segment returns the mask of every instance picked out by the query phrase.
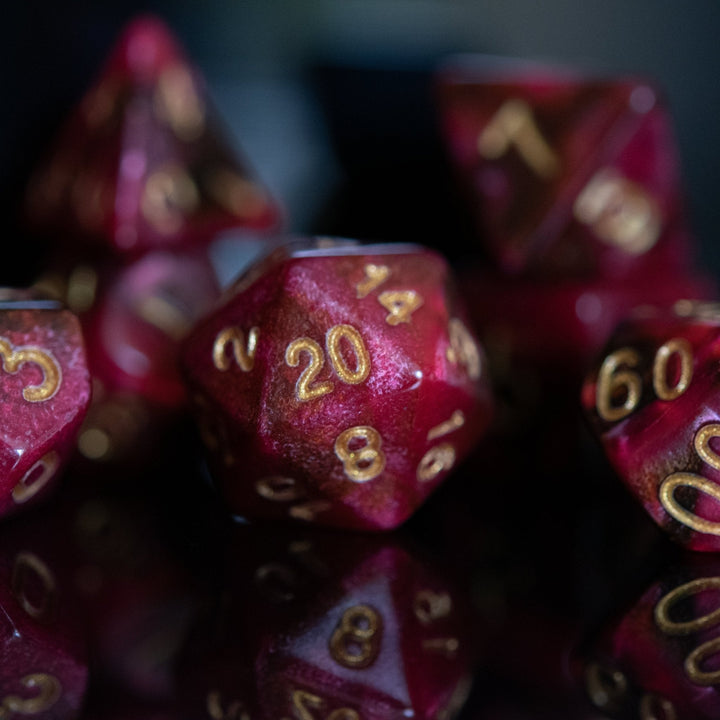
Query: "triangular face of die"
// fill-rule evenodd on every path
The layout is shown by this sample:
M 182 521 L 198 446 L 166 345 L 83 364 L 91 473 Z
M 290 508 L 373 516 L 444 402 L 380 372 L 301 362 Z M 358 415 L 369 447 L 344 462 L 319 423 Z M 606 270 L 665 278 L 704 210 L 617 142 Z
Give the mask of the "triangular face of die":
M 484 81 L 449 73 L 441 81 L 441 100 L 447 142 L 454 160 L 462 174 L 490 250 L 506 271 L 517 272 L 531 268 L 552 243 L 563 236 L 572 220 L 575 199 L 603 164 L 613 161 L 655 105 L 655 97 L 643 99 L 642 92 L 653 93 L 650 88 L 631 81 L 582 81 L 577 78 L 544 74 Z
M 188 62 L 170 31 L 157 19 L 144 17 L 129 25 L 116 44 L 98 80 L 81 101 L 62 134 L 49 164 L 36 175 L 28 191 L 27 208 L 31 223 L 45 229 L 52 224 L 63 233 L 110 245 L 116 252 L 137 253 L 150 249 L 192 244 L 208 240 L 219 231 L 234 227 L 268 231 L 279 223 L 279 209 L 243 160 L 239 159 L 221 130 L 221 124 L 209 101 L 202 77 Z

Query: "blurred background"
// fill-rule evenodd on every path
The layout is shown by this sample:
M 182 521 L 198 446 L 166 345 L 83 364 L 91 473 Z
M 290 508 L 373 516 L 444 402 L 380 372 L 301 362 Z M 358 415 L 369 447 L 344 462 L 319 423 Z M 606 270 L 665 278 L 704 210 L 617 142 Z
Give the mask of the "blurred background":
M 156 12 L 170 24 L 207 80 L 213 98 L 230 131 L 266 183 L 286 207 L 291 231 L 334 233 L 381 240 L 414 240 L 437 245 L 461 230 L 452 212 L 452 192 L 435 128 L 431 79 L 437 64 L 450 54 L 470 52 L 555 62 L 602 72 L 639 74 L 654 80 L 666 93 L 676 125 L 692 223 L 700 241 L 702 263 L 720 272 L 720 253 L 714 235 L 720 219 L 720 144 L 716 139 L 720 94 L 717 70 L 720 65 L 720 4 L 711 0 L 650 0 L 593 2 L 508 0 L 465 1 L 415 0 L 251 0 L 188 2 L 41 2 L 32 0 L 5 7 L 2 27 L 4 108 L 0 120 L 0 173 L 3 235 L 9 240 L 16 232 L 18 200 L 33 166 L 41 158 L 70 108 L 82 96 L 123 24 L 139 11 Z M 29 252 L 22 276 L 3 270 L 1 281 L 32 281 L 33 259 Z

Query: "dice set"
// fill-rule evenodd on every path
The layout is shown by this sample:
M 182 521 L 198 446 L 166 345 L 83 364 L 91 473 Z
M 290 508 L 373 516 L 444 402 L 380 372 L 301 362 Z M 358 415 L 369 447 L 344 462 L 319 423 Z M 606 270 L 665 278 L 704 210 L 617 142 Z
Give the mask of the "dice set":
M 578 717 L 594 717 L 592 707 L 612 717 L 714 717 L 717 712 L 716 571 L 697 562 L 646 593 L 635 608 L 576 662 L 574 690 L 568 670 L 579 626 L 564 570 L 575 562 L 607 477 L 589 473 L 574 411 L 580 403 L 610 463 L 657 524 L 691 550 L 720 551 L 720 421 L 714 409 L 717 310 L 713 283 L 695 271 L 669 116 L 658 90 L 640 79 L 583 77 L 554 69 L 448 65 L 436 76 L 440 130 L 477 235 L 455 282 L 452 267 L 436 249 L 402 242 L 364 243 L 327 236 L 277 239 L 283 220 L 278 204 L 225 136 L 200 76 L 163 22 L 147 16 L 130 23 L 29 185 L 24 209 L 30 234 L 54 245 L 49 270 L 31 289 L 0 294 L 1 516 L 0 539 L 0 719 L 98 717 L 317 720 L 450 719 L 524 712 L 553 718 L 564 701 Z M 239 229 L 266 249 L 224 289 L 211 250 L 221 230 Z M 644 527 L 621 537 L 629 557 L 656 542 Z M 539 593 L 553 608 L 521 609 L 517 597 Z M 512 708 L 492 692 L 509 687 L 518 693 Z M 583 567 L 579 579 L 594 588 L 599 580 Z M 421 546 L 444 546 L 439 562 Z M 581 389 L 579 380 L 604 346 Z

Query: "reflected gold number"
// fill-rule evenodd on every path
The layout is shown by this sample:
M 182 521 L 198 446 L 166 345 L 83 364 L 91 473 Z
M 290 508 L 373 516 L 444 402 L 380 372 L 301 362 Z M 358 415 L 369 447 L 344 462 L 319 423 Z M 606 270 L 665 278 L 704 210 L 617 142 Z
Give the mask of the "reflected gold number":
M 691 487 L 712 497 L 716 501 L 720 502 L 720 486 L 697 474 L 685 472 L 676 472 L 667 476 L 660 485 L 659 492 L 659 501 L 668 514 L 684 525 L 698 532 L 711 535 L 720 536 L 720 523 L 702 518 L 689 511 L 679 504 L 675 498 L 674 493 L 677 487 Z M 700 428 L 695 435 L 694 442 L 695 451 L 702 460 L 716 470 L 720 471 L 720 458 L 710 447 L 710 440 L 720 437 L 720 423 L 711 423 Z
M 56 585 L 53 574 L 45 563 L 34 553 L 22 551 L 16 556 L 13 568 L 11 582 L 11 589 L 17 601 L 27 614 L 36 620 L 43 621 L 49 618 L 53 609 L 56 593 Z M 42 586 L 42 597 L 38 600 L 33 601 L 29 596 L 28 590 L 33 577 L 36 581 L 31 584 Z
M 56 677 L 46 673 L 34 673 L 21 678 L 20 683 L 25 689 L 39 692 L 32 698 L 22 698 L 16 695 L 7 695 L 0 702 L 0 719 L 4 720 L 6 716 L 4 712 L 32 715 L 41 713 L 51 708 L 61 698 L 62 686 Z
M 670 618 L 670 610 L 677 602 L 697 593 L 709 590 L 720 590 L 720 577 L 708 577 L 695 579 L 677 587 L 662 597 L 655 607 L 654 614 L 656 624 L 663 633 L 673 636 L 684 636 L 696 632 L 703 631 L 720 624 L 720 607 L 711 612 L 689 621 L 677 622 Z M 697 685 L 706 686 L 714 685 L 720 682 L 720 670 L 709 672 L 702 670 L 700 666 L 703 660 L 720 651 L 720 638 L 716 637 L 703 643 L 689 653 L 684 662 L 685 671 L 689 679 Z
M 59 465 L 59 456 L 55 451 L 51 451 L 38 460 L 25 474 L 12 491 L 12 499 L 17 504 L 22 504 L 28 501 L 47 485 L 54 475 Z
M 525 101 L 518 99 L 510 99 L 501 106 L 479 135 L 477 143 L 479 154 L 488 159 L 496 159 L 504 155 L 513 146 L 531 169 L 543 179 L 550 179 L 559 172 L 560 164 L 557 156 L 536 125 L 530 105 Z
M 362 483 L 373 479 L 382 473 L 385 467 L 386 461 L 385 453 L 381 450 L 382 439 L 379 433 L 372 426 L 355 426 L 344 431 L 337 437 L 334 448 L 336 456 L 342 462 L 345 475 L 354 482 Z M 364 441 L 364 445 L 351 450 L 351 444 L 356 446 L 359 441 Z
M 38 385 L 31 385 L 24 387 L 22 393 L 25 400 L 29 402 L 41 402 L 52 398 L 56 393 L 61 385 L 62 375 L 60 366 L 51 353 L 36 347 L 29 346 L 15 348 L 7 339 L 0 337 L 0 356 L 3 362 L 3 370 L 14 375 L 25 363 L 32 363 L 39 367 L 43 375 L 43 381 Z
M 448 323 L 449 346 L 446 352 L 446 356 L 449 362 L 459 364 L 465 367 L 470 378 L 474 380 L 479 378 L 481 373 L 481 357 L 478 347 L 467 328 L 461 320 L 457 318 L 452 318 Z
M 209 717 L 215 720 L 251 720 L 250 716 L 244 707 L 243 703 L 237 700 L 228 703 L 226 707 L 223 707 L 221 692 L 213 690 L 208 693 L 206 707 Z
M 389 313 L 384 320 L 388 323 L 393 326 L 403 323 L 409 323 L 413 312 L 422 306 L 423 302 L 422 296 L 414 290 L 406 290 L 402 291 L 386 291 L 381 293 L 378 297 L 378 301 Z
M 602 709 L 616 709 L 625 698 L 628 687 L 627 677 L 619 670 L 604 667 L 598 663 L 592 663 L 587 666 L 585 673 L 585 685 L 587 693 L 595 707 Z
M 428 625 L 439 619 L 447 617 L 451 613 L 452 607 L 452 601 L 450 595 L 445 592 L 438 593 L 428 590 L 420 590 L 414 598 L 413 609 L 415 616 L 422 625 Z
M 356 285 L 356 295 L 358 299 L 362 299 L 383 283 L 390 277 L 391 271 L 387 266 L 381 265 L 367 264 L 364 268 L 365 278 Z
M 255 483 L 256 492 L 265 499 L 275 502 L 281 502 L 296 503 L 306 497 L 306 492 L 303 486 L 292 477 L 279 476 L 270 476 L 262 478 Z M 288 514 L 294 518 L 306 521 L 312 521 L 320 513 L 328 510 L 331 506 L 329 501 L 320 500 L 311 500 L 298 504 L 293 504 L 288 510 Z
M 621 348 L 607 356 L 601 365 L 596 386 L 596 408 L 600 417 L 609 422 L 617 421 L 631 414 L 638 406 L 642 392 L 642 379 L 636 370 L 640 360 L 639 354 L 631 348 Z M 654 356 L 653 365 L 653 390 L 660 400 L 673 400 L 685 392 L 689 386 L 693 375 L 693 360 L 692 347 L 684 338 L 674 338 L 661 345 Z M 668 381 L 668 365 L 672 355 L 677 355 L 679 360 L 679 376 L 672 386 Z M 622 397 L 622 404 L 616 404 L 618 394 Z
M 379 653 L 382 635 L 382 619 L 378 612 L 368 605 L 361 604 L 351 607 L 344 612 L 329 641 L 329 648 L 332 658 L 342 666 L 353 669 L 365 668 L 371 665 Z
M 291 696 L 293 712 L 297 720 L 317 720 L 310 710 L 318 710 L 323 708 L 324 704 L 324 700 L 320 697 L 311 693 L 301 690 L 294 690 Z M 342 707 L 334 710 L 328 714 L 326 720 L 360 720 L 359 714 L 354 709 Z
M 238 367 L 244 372 L 248 372 L 253 369 L 260 329 L 254 326 L 248 333 L 247 345 L 242 330 L 238 327 L 232 326 L 224 329 L 219 332 L 214 342 L 212 355 L 214 366 L 219 370 L 224 372 L 230 369 L 232 363 L 226 352 L 227 344 L 231 345 L 233 358 Z
M 640 720 L 677 720 L 678 716 L 675 707 L 672 702 L 665 698 L 654 694 L 648 693 L 643 696 L 640 701 Z
M 361 335 L 352 325 L 341 324 L 333 327 L 326 333 L 326 351 L 334 371 L 343 383 L 355 385 L 364 382 L 370 373 L 371 365 L 369 354 Z M 305 351 L 311 359 L 298 378 L 296 385 L 296 399 L 304 402 L 332 392 L 334 385 L 332 381 L 315 382 L 315 379 L 324 365 L 325 361 L 322 349 L 316 341 L 307 337 L 302 337 L 291 342 L 287 347 L 285 355 L 285 363 L 291 367 L 297 367 L 300 362 L 300 354 Z M 350 367 L 341 351 L 341 343 L 344 338 L 354 354 L 355 368 Z
M 448 638 L 440 638 L 424 640 L 422 645 L 424 650 L 429 652 L 440 653 L 449 659 L 451 659 L 455 657 L 459 648 L 459 643 L 458 638 L 450 637 Z
M 578 221 L 591 227 L 599 239 L 634 255 L 644 254 L 655 245 L 661 230 L 661 216 L 658 204 L 641 186 L 625 178 L 611 168 L 603 168 L 594 176 L 576 198 L 573 208 L 574 215 Z

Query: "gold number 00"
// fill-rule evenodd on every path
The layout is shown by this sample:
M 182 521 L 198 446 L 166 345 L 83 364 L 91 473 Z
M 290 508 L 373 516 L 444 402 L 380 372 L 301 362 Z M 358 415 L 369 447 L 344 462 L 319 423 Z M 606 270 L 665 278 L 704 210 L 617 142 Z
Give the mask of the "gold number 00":
M 326 351 L 333 369 L 342 382 L 353 385 L 362 383 L 367 379 L 371 368 L 370 356 L 361 335 L 355 327 L 345 324 L 333 326 L 326 334 Z M 286 348 L 285 359 L 288 366 L 295 367 L 299 366 L 301 353 L 306 352 L 311 360 L 299 376 L 296 385 L 296 398 L 300 401 L 307 401 L 329 393 L 334 389 L 334 383 L 330 381 L 314 382 L 325 363 L 322 349 L 316 341 L 307 337 L 301 337 L 291 342 Z M 343 338 L 348 342 L 355 358 L 355 368 L 350 368 L 341 352 L 341 342 Z
M 617 421 L 631 414 L 639 404 L 642 392 L 642 380 L 639 374 L 634 370 L 640 362 L 639 354 L 631 348 L 621 348 L 606 357 L 599 371 L 596 388 L 596 409 L 601 418 L 609 422 Z M 663 344 L 656 352 L 653 363 L 653 388 L 657 397 L 663 400 L 673 400 L 685 392 L 689 386 L 693 375 L 693 357 L 691 345 L 683 338 L 674 338 Z M 668 383 L 667 374 L 669 360 L 674 355 L 678 355 L 680 366 L 680 374 L 673 386 Z M 614 404 L 613 399 L 616 394 L 625 392 L 622 404 Z
M 697 474 L 684 472 L 676 472 L 666 477 L 659 487 L 659 498 L 661 504 L 668 514 L 684 525 L 698 532 L 711 535 L 720 536 L 720 523 L 701 518 L 682 507 L 675 498 L 674 493 L 677 487 L 691 487 L 705 493 L 714 499 L 720 502 L 720 486 Z M 696 452 L 703 461 L 714 469 L 720 471 L 720 457 L 710 447 L 710 440 L 720 437 L 720 423 L 711 423 L 700 428 L 695 435 L 694 446 Z
M 703 631 L 720 624 L 720 608 L 693 620 L 681 622 L 673 621 L 670 617 L 670 609 L 677 602 L 689 596 L 703 591 L 720 589 L 720 577 L 709 577 L 696 579 L 679 586 L 662 597 L 655 607 L 654 613 L 655 621 L 659 629 L 666 634 L 676 636 L 684 636 L 696 632 Z M 703 686 L 714 685 L 720 681 L 720 671 L 709 672 L 701 670 L 700 665 L 704 659 L 720 650 L 720 638 L 716 637 L 701 644 L 687 655 L 684 664 L 686 674 L 693 683 Z

